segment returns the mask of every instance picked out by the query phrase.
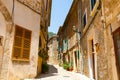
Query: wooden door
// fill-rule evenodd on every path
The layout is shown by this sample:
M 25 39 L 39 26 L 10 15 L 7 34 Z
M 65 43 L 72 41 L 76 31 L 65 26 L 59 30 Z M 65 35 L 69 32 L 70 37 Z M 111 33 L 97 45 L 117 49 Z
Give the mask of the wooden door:
M 91 58 L 92 60 L 92 67 L 93 77 L 95 80 L 95 56 L 94 49 L 94 45 L 93 40 L 91 40 L 92 50 Z
M 3 49 L 2 42 L 2 38 L 0 36 L 0 73 L 1 71 L 2 65 L 3 53 Z
M 75 58 L 75 65 L 77 69 L 77 52 L 76 51 L 74 52 Z
M 113 33 L 113 37 L 114 41 L 115 51 L 116 60 L 117 64 L 116 62 L 117 69 L 119 80 L 120 80 L 120 28 L 118 29 Z

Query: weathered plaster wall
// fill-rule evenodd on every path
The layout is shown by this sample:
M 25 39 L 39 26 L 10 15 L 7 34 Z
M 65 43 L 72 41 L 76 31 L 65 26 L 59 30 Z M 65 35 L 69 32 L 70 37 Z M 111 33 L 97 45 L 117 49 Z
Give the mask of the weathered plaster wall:
M 7 74 L 5 73 L 6 74 L 2 76 L 6 77 L 6 80 L 8 79 L 9 80 L 15 80 L 22 79 L 26 78 L 35 77 L 37 73 L 37 68 L 38 52 L 38 46 L 39 40 L 40 20 L 40 16 L 41 15 L 37 14 L 22 4 L 18 2 L 15 0 L 15 7 L 14 18 L 14 22 L 15 24 L 25 28 L 32 31 L 31 45 L 30 56 L 30 62 L 13 61 L 12 60 L 12 56 L 11 58 L 12 52 L 13 41 L 14 35 L 14 27 L 11 35 L 12 36 L 8 35 L 11 36 L 7 38 L 9 38 L 9 52 L 7 52 L 9 58 L 4 60 L 4 62 L 7 62 L 5 63 L 4 63 L 8 69 L 7 71 L 6 69 Z M 12 1 L 8 0 L 3 0 L 3 2 L 6 6 L 8 10 L 10 13 L 11 14 L 12 5 Z M 8 49 L 7 45 L 5 48 L 7 47 Z
M 0 36 L 1 36 L 5 37 L 6 29 L 6 25 L 4 17 L 0 11 Z
M 113 41 L 114 43 L 113 39 L 113 35 L 112 33 L 120 27 L 120 1 L 114 0 L 110 0 L 108 1 L 104 0 L 102 1 L 103 3 L 103 7 L 104 7 L 103 11 L 105 20 L 105 24 L 107 24 L 103 27 L 105 27 L 104 34 L 105 32 L 104 36 L 105 34 L 105 47 L 106 45 L 105 49 L 105 53 L 109 54 L 108 55 L 108 65 L 109 63 L 108 68 L 111 72 L 109 72 L 109 76 L 113 79 L 111 80 L 119 80 L 118 77 L 119 74 L 117 74 L 116 62 L 115 55 L 116 54 L 115 51 L 114 45 Z
M 111 80 L 111 77 L 108 76 L 108 71 L 111 71 L 109 70 L 108 69 L 108 61 L 107 57 L 108 59 L 107 55 L 109 54 L 105 53 L 105 47 L 104 43 L 105 45 L 104 38 L 104 29 L 103 25 L 101 21 L 101 9 L 97 10 L 96 9 L 97 14 L 92 16 L 91 15 L 90 5 L 90 1 L 82 1 L 83 5 L 82 6 L 82 16 L 83 16 L 85 11 L 86 11 L 87 15 L 87 25 L 84 27 L 82 22 L 82 34 L 83 36 L 81 40 L 81 44 L 82 50 L 84 54 L 84 74 L 88 76 L 92 79 L 93 78 L 92 65 L 92 60 L 91 62 L 92 58 L 91 55 L 93 54 L 92 49 L 91 39 L 92 41 L 93 39 L 94 53 L 95 57 L 94 58 L 95 68 L 94 66 L 95 72 L 96 80 L 98 79 L 99 80 L 105 80 L 109 79 Z M 95 44 L 98 43 L 99 45 L 99 49 L 96 53 L 95 48 Z M 86 52 L 88 54 L 85 54 L 85 50 Z M 90 24 L 88 27 L 89 22 Z M 94 18 L 93 19 L 93 20 L 90 19 Z M 83 17 L 81 18 L 83 19 Z
M 51 39 L 48 43 L 49 50 L 48 51 L 49 58 L 48 63 L 54 64 L 57 65 L 58 63 L 58 50 L 57 52 L 58 48 L 58 44 L 57 37 L 55 37 Z

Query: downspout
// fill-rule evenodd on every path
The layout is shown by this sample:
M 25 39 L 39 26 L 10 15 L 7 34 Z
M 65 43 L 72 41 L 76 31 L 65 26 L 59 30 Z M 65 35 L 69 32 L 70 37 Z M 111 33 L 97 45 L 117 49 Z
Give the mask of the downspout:
M 10 32 L 11 33 L 13 29 L 14 25 L 14 13 L 15 1 L 13 0 L 12 11 L 12 22 Z
M 12 23 L 14 26 L 14 8 L 15 4 L 14 0 L 13 0 L 13 4 L 12 11 Z

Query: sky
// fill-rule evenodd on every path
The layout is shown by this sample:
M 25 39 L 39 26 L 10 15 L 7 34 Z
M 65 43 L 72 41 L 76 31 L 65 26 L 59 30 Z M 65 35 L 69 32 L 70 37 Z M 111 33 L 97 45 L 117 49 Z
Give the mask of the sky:
M 60 26 L 62 26 L 65 20 L 70 8 L 72 4 L 73 0 L 52 0 L 52 6 L 51 17 L 51 21 L 48 31 L 51 32 L 57 33 Z

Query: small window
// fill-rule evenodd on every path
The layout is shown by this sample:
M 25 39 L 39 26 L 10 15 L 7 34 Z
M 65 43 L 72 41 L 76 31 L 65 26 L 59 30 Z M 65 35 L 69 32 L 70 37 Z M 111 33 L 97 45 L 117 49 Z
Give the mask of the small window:
M 46 0 L 46 12 L 48 8 L 48 0 Z
M 0 46 L 2 46 L 2 38 L 0 36 Z
M 31 38 L 31 34 L 32 32 L 28 30 L 18 26 L 15 26 L 15 29 L 14 42 L 12 55 L 12 59 L 14 60 L 27 61 L 29 60 L 30 54 L 30 50 Z
M 83 24 L 85 28 L 87 21 L 87 19 L 86 10 L 83 17 Z
M 91 11 L 92 11 L 96 3 L 96 0 L 90 0 L 91 2 Z
M 39 47 L 42 47 L 41 37 L 39 37 Z

